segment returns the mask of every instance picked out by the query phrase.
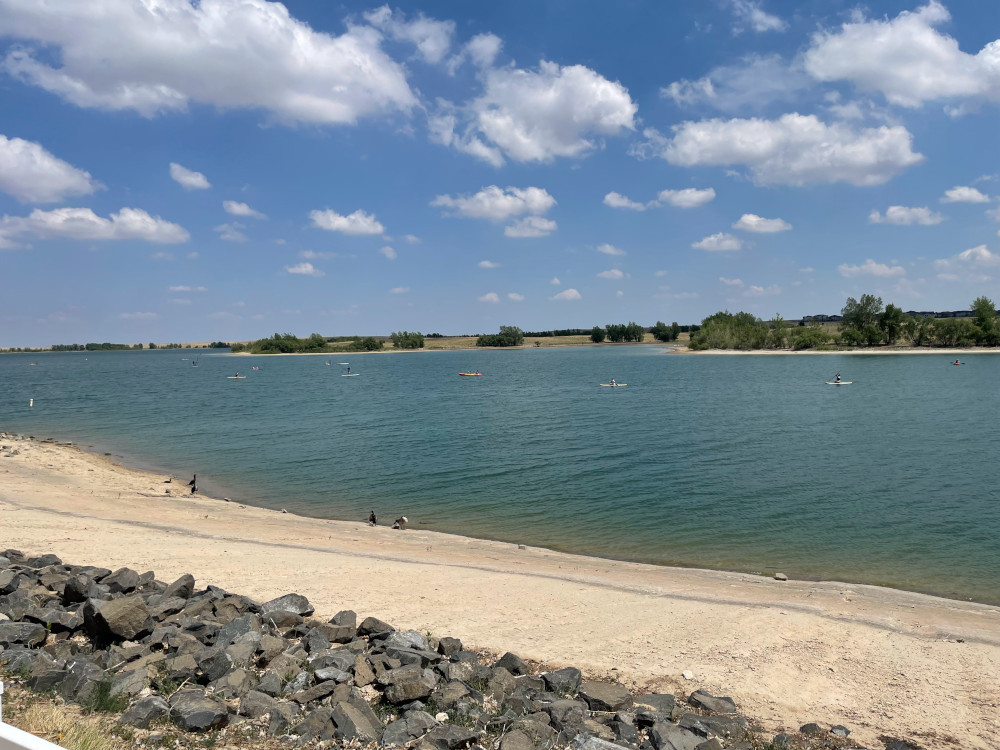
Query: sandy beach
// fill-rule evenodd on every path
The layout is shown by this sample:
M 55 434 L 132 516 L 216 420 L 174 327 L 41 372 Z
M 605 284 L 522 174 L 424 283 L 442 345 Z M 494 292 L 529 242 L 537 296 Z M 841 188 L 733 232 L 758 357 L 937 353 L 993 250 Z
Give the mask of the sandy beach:
M 613 675 L 638 688 L 688 693 L 697 688 L 733 697 L 744 712 L 775 733 L 811 721 L 849 726 L 857 743 L 878 747 L 880 734 L 911 739 L 928 748 L 997 748 L 1000 741 L 1000 608 L 854 584 L 780 581 L 751 575 L 633 564 L 424 531 L 307 518 L 185 493 L 187 476 L 165 485 L 165 477 L 128 469 L 74 447 L 7 436 L 0 440 L 0 548 L 13 547 L 32 553 L 53 552 L 68 562 L 155 570 L 161 580 L 192 572 L 201 586 L 211 583 L 262 600 L 292 591 L 307 595 L 322 617 L 347 608 L 409 628 L 462 638 L 466 644 L 558 665 L 572 664 L 597 675 Z

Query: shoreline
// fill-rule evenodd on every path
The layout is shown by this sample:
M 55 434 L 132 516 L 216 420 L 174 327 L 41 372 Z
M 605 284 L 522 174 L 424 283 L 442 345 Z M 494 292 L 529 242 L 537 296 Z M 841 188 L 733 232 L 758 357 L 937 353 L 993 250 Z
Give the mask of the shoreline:
M 794 728 L 807 721 L 849 724 L 864 743 L 886 731 L 916 737 L 958 736 L 963 747 L 986 748 L 1000 746 L 1000 724 L 994 716 L 1000 693 L 994 678 L 1000 667 L 1000 608 L 861 584 L 775 580 L 749 574 L 628 563 L 414 529 L 397 531 L 356 522 L 319 520 L 210 498 L 175 494 L 188 488 L 181 482 L 163 483 L 163 476 L 128 468 L 74 446 L 4 436 L 0 443 L 14 448 L 0 452 L 0 517 L 12 520 L 2 526 L 3 545 L 56 554 L 81 563 L 115 564 L 179 575 L 190 571 L 199 579 L 263 598 L 298 588 L 327 616 L 348 606 L 413 628 L 457 635 L 478 646 L 622 676 L 638 686 L 689 691 L 699 687 L 729 695 L 769 729 Z M 686 669 L 696 674 L 691 683 L 679 676 Z

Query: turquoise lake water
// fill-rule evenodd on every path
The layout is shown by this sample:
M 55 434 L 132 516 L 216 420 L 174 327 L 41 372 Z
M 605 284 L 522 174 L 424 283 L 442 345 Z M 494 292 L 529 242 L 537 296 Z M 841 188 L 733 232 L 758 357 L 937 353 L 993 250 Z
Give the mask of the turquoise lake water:
M 1000 505 L 997 476 L 999 355 L 966 354 L 964 367 L 952 367 L 948 355 L 688 356 L 649 346 L 525 350 L 398 353 L 326 357 L 234 357 L 181 350 L 0 355 L 0 429 L 68 441 L 120 456 L 131 465 L 187 477 L 197 471 L 203 493 L 319 517 L 365 520 L 371 507 L 386 521 L 404 514 L 418 527 L 628 560 L 768 573 L 780 570 L 792 577 L 879 584 L 1000 604 Z M 838 371 L 854 384 L 844 388 L 824 385 Z M 339 361 L 348 361 L 360 377 L 342 378 Z M 479 369 L 485 377 L 461 378 L 457 372 Z M 627 388 L 601 388 L 612 376 Z M 226 380 L 237 368 L 247 379 Z

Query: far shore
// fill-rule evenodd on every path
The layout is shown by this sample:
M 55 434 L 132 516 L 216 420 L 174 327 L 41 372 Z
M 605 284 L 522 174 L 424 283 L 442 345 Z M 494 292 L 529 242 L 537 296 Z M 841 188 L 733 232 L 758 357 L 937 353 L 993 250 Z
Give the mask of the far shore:
M 698 688 L 733 697 L 742 710 L 774 733 L 812 721 L 849 726 L 857 743 L 873 746 L 884 733 L 926 745 L 986 749 L 999 747 L 1000 608 L 863 585 L 832 582 L 780 581 L 755 575 L 627 563 L 426 531 L 418 526 L 402 531 L 356 522 L 318 520 L 187 493 L 186 481 L 130 469 L 71 445 L 3 435 L 0 448 L 0 546 L 53 554 L 76 563 L 154 569 L 162 579 L 191 572 L 201 585 L 212 583 L 262 600 L 293 591 L 306 595 L 323 617 L 348 608 L 424 632 L 456 636 L 474 647 L 515 653 L 556 666 L 575 664 L 595 676 L 613 675 L 638 689 L 686 693 Z

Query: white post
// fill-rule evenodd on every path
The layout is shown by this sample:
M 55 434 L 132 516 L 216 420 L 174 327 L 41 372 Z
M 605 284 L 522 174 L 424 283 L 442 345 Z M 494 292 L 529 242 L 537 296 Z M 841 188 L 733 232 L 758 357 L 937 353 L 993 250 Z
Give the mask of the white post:
M 3 687 L 3 683 L 4 682 L 0 681 L 0 724 L 4 723 L 3 722 L 2 715 L 2 703 Z

